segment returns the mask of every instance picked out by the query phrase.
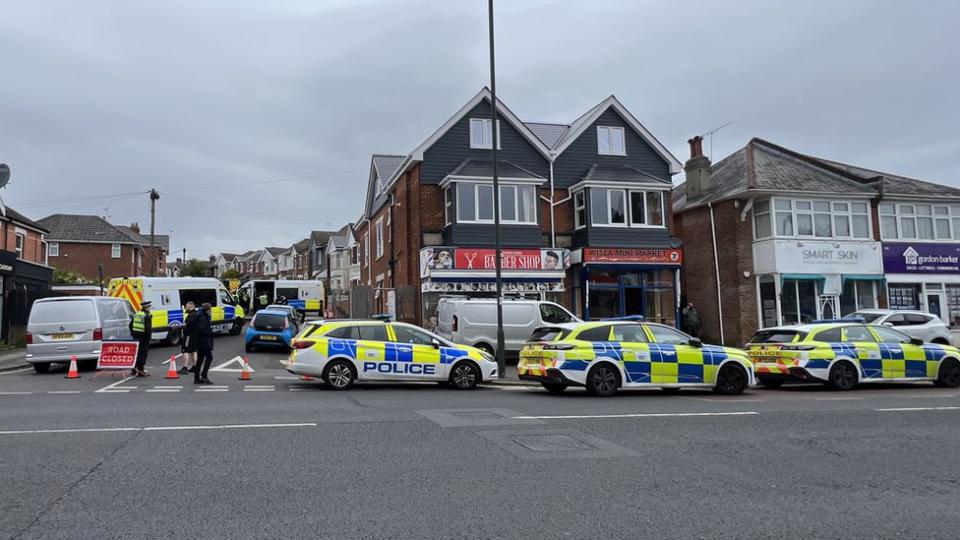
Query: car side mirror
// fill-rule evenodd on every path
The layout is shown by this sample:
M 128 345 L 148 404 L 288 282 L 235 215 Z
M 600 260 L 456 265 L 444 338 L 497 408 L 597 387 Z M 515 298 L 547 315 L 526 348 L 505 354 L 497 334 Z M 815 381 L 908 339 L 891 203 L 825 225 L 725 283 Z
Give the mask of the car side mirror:
M 693 337 L 689 339 L 688 344 L 693 347 L 698 348 L 702 348 L 703 344 L 701 340 L 698 338 Z
M 431 345 L 436 349 L 438 349 L 441 347 L 441 343 L 435 338 L 434 337 L 431 341 Z
M 910 345 L 921 346 L 925 343 L 922 339 L 915 337 L 911 337 L 910 341 Z
M 888 327 L 893 327 L 894 325 L 893 323 L 889 322 L 885 322 L 884 321 L 883 326 Z

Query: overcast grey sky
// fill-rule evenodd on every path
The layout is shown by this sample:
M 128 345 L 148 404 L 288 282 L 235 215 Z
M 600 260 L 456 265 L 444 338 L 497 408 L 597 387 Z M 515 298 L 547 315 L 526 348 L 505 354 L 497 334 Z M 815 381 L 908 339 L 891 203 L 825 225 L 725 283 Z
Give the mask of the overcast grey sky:
M 99 1 L 0 0 L 0 162 L 9 162 L 14 176 L 2 195 L 7 203 L 35 219 L 57 212 L 107 215 L 114 224 L 149 223 L 147 195 L 121 196 L 158 188 L 158 234 L 173 231 L 172 247 L 193 256 L 292 243 L 314 229 L 335 228 L 360 216 L 371 152 L 408 153 L 488 82 L 485 0 L 385 1 Z M 698 1 L 500 0 L 497 8 L 498 94 L 524 120 L 568 122 L 613 93 L 683 162 L 687 156 L 685 139 L 732 120 L 714 139 L 714 156 L 723 157 L 757 136 L 808 154 L 960 186 L 958 116 L 960 99 L 955 40 L 960 1 Z

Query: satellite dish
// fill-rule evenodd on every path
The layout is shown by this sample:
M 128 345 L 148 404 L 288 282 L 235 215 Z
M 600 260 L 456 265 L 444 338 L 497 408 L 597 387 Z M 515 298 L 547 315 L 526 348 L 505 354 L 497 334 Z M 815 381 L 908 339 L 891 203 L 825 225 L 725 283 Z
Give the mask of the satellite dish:
M 9 181 L 10 175 L 10 169 L 8 165 L 4 163 L 0 163 L 0 188 L 5 187 Z

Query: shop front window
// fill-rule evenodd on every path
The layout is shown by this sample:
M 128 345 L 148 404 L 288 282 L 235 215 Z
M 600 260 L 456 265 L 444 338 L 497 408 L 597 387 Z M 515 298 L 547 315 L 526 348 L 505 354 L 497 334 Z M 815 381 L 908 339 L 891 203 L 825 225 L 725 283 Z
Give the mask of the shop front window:
M 947 322 L 950 326 L 956 326 L 960 325 L 960 286 L 956 285 L 948 285 L 946 288 L 948 305 L 949 319 Z
M 921 286 L 917 284 L 890 284 L 888 288 L 889 304 L 890 309 L 901 310 L 916 310 L 920 309 L 920 303 L 919 299 Z
M 877 307 L 875 286 L 873 281 L 863 280 L 845 280 L 842 293 L 840 297 L 840 315 L 845 316 L 857 311 L 864 309 L 872 309 Z
M 763 328 L 778 326 L 776 294 L 776 284 L 773 276 L 762 276 L 760 279 L 760 303 L 762 322 Z
M 645 291 L 645 311 L 644 316 L 647 321 L 670 325 L 675 324 L 676 317 L 675 313 L 673 289 L 647 288 Z
M 781 294 L 781 306 L 784 324 L 805 324 L 817 319 L 817 285 L 815 281 L 809 280 L 788 280 L 784 282 Z
M 620 310 L 618 289 L 597 289 L 591 288 L 589 291 L 589 300 L 588 305 L 591 319 L 601 319 L 619 316 Z

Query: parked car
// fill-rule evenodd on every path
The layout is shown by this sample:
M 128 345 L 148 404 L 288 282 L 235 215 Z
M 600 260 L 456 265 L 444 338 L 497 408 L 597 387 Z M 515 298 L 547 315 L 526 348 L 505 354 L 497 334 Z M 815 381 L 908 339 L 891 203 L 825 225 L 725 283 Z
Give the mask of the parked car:
M 869 324 L 874 324 L 892 327 L 910 336 L 919 338 L 926 342 L 948 345 L 952 343 L 949 327 L 938 317 L 932 314 L 920 311 L 879 309 L 864 309 L 851 314 L 844 318 L 858 318 Z
M 271 304 L 264 309 L 273 310 L 278 310 L 287 312 L 296 320 L 302 325 L 306 318 L 306 314 L 293 307 L 295 306 L 280 304 Z
M 102 340 L 130 340 L 129 324 L 133 314 L 132 306 L 126 300 L 118 298 L 91 296 L 73 296 L 40 299 L 34 302 L 28 319 L 26 339 L 26 361 L 32 364 L 37 373 L 46 373 L 54 362 L 69 362 L 72 356 L 76 357 L 81 367 L 94 367 L 99 356 Z
M 289 351 L 294 337 L 299 331 L 299 316 L 291 313 L 286 309 L 262 309 L 255 314 L 245 332 L 245 352 L 253 352 L 256 347 L 264 346 L 275 349 L 279 348 L 285 351 Z
M 437 333 L 442 337 L 453 342 L 472 346 L 493 355 L 497 341 L 497 326 L 496 299 L 488 298 L 455 298 L 441 298 L 438 305 Z M 560 305 L 547 301 L 519 299 L 504 299 L 502 304 L 503 308 L 503 323 L 505 342 L 505 352 L 518 353 L 536 329 L 547 326 L 573 329 L 576 324 L 583 322 Z

